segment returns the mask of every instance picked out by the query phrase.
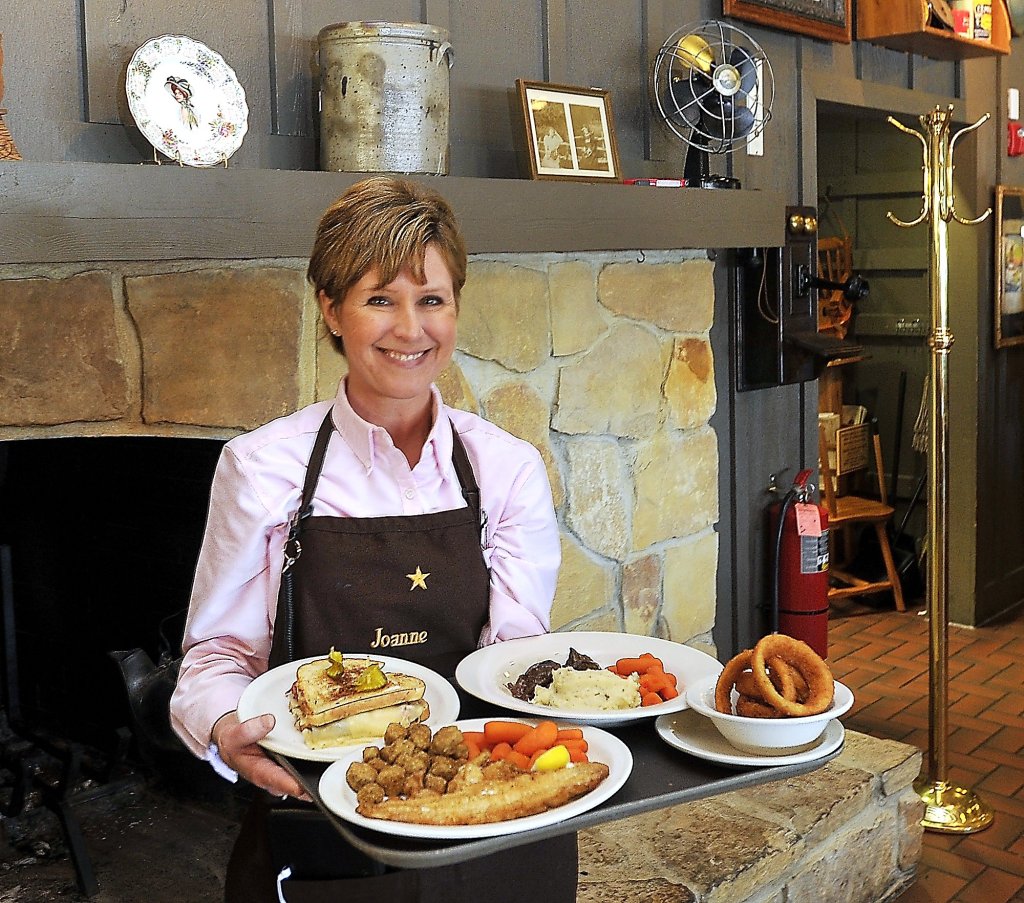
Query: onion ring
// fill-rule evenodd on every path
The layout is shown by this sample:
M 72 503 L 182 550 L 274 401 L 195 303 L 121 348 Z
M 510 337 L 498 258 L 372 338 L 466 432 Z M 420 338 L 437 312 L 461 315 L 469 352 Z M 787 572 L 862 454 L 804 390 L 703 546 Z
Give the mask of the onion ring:
M 755 646 L 750 659 L 750 665 L 760 693 L 771 706 L 787 716 L 796 717 L 819 714 L 827 710 L 832 703 L 834 695 L 834 679 L 826 663 L 806 643 L 784 634 L 771 634 L 762 638 Z M 766 661 L 776 656 L 780 657 L 799 671 L 808 684 L 809 694 L 805 702 L 788 700 L 776 690 L 766 670 Z
M 739 675 L 749 668 L 753 650 L 748 649 L 741 652 L 726 663 L 717 681 L 715 693 L 715 707 L 720 713 L 733 714 L 731 691 Z
M 797 670 L 776 656 L 768 661 L 768 673 L 773 685 L 784 698 L 791 701 L 802 701 L 806 696 L 807 685 Z M 736 676 L 735 689 L 740 696 L 746 696 L 761 702 L 766 703 L 756 683 L 753 672 L 748 669 Z M 803 689 L 803 699 L 800 692 L 801 685 Z
M 798 669 L 778 656 L 774 656 L 768 662 L 770 670 L 769 674 L 773 684 L 787 700 L 791 699 L 802 703 L 807 700 L 809 693 L 809 687 L 807 681 Z M 791 693 L 786 691 L 787 685 L 791 681 L 792 689 Z
M 763 701 L 757 698 L 740 694 L 735 705 L 735 713 L 740 716 L 755 718 L 780 718 L 784 717 L 782 713 Z

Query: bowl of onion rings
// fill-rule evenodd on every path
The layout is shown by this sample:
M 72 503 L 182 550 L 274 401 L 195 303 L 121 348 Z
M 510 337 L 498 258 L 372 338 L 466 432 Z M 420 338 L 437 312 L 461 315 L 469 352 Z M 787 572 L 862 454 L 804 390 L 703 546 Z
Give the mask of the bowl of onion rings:
M 757 755 L 786 755 L 800 752 L 814 746 L 830 722 L 849 710 L 854 700 L 852 692 L 838 681 L 834 681 L 834 696 L 830 708 L 818 715 L 760 717 L 723 713 L 715 707 L 716 677 L 704 679 L 687 689 L 687 702 L 692 709 L 711 720 L 725 739 L 733 746 L 741 751 Z M 731 692 L 735 703 L 739 695 L 734 688 Z
M 818 741 L 830 722 L 849 711 L 854 701 L 853 692 L 835 679 L 823 659 L 803 642 L 781 634 L 771 634 L 761 639 L 753 649 L 744 650 L 728 662 L 719 674 L 694 683 L 687 689 L 686 701 L 693 710 L 710 719 L 728 742 L 741 751 L 757 755 L 786 755 L 809 749 Z

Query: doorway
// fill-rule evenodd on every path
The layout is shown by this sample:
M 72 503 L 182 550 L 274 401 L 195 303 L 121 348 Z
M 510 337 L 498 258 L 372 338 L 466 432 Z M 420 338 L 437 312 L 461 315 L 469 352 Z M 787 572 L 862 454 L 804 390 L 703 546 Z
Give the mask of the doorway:
M 926 383 L 929 366 L 927 339 L 931 324 L 929 297 L 929 238 L 926 224 L 912 229 L 898 228 L 886 218 L 889 210 L 903 220 L 912 220 L 920 213 L 922 189 L 920 155 L 903 134 L 886 122 L 884 112 L 819 104 L 817 115 L 817 177 L 819 240 L 823 248 L 849 248 L 851 272 L 868 280 L 869 292 L 861 300 L 824 305 L 820 327 L 831 328 L 863 347 L 863 354 L 828 368 L 819 382 L 819 411 L 836 416 L 844 425 L 861 416 L 880 437 L 883 456 L 883 480 L 890 503 L 895 509 L 890 536 L 898 566 L 903 570 L 907 608 L 918 608 L 925 593 L 919 567 L 926 530 L 927 411 Z M 868 529 L 848 570 L 877 571 L 881 566 L 881 554 Z M 857 598 L 859 602 L 884 609 L 893 607 L 892 593 Z

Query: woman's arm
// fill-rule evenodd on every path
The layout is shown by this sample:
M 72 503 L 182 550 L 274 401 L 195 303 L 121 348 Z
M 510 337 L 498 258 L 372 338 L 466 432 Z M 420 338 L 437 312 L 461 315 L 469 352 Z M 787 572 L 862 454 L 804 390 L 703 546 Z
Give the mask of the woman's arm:
M 543 462 L 536 450 L 529 447 L 511 482 L 498 488 L 498 498 L 488 492 L 485 482 L 481 482 L 481 494 L 488 517 L 486 532 L 485 557 L 489 559 L 491 596 L 489 621 L 481 637 L 481 646 L 500 640 L 546 633 L 550 628 L 550 614 L 561 556 L 560 541 L 550 488 Z
M 272 515 L 254 488 L 230 443 L 220 457 L 213 481 L 208 520 L 197 567 L 183 643 L 185 654 L 171 705 L 171 723 L 187 747 L 200 758 L 207 758 L 215 721 L 234 709 L 244 688 L 267 668 L 279 577 L 273 550 L 283 543 L 284 515 Z

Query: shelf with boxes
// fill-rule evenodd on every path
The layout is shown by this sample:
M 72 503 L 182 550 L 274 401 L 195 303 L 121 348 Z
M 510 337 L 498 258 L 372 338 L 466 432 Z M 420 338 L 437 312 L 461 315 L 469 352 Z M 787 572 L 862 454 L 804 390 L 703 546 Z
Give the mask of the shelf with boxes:
M 958 4 L 943 3 L 942 16 L 938 15 L 938 4 L 923 0 L 859 0 L 857 7 L 857 39 L 905 52 L 914 53 L 940 60 L 958 60 L 996 56 L 1009 54 L 1011 33 L 1009 15 L 1004 0 L 994 0 L 989 4 L 971 4 L 971 6 L 990 7 L 990 26 L 988 39 L 959 34 L 952 27 L 953 16 L 960 11 L 948 8 Z

